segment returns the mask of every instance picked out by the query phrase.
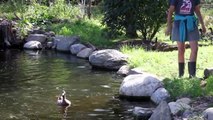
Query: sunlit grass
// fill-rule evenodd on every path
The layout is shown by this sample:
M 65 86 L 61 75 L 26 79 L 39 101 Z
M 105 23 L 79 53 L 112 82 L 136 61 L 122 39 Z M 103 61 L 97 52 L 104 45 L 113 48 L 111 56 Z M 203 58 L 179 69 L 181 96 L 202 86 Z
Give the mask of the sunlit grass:
M 75 21 L 71 23 L 59 24 L 55 24 L 51 26 L 51 29 L 57 34 L 69 36 L 70 35 L 76 35 L 80 36 L 84 43 L 85 42 L 89 42 L 95 45 L 103 47 L 111 46 L 112 45 L 112 41 L 110 41 L 105 37 L 103 32 L 104 26 L 102 26 L 98 20 L 93 19 L 89 20 L 90 19 L 82 21 L 81 20 Z
M 137 67 L 141 68 L 141 69 L 155 74 L 162 77 L 168 77 L 170 78 L 177 77 L 178 71 L 177 52 L 177 51 L 168 52 L 164 52 L 146 51 L 142 49 L 144 48 L 136 47 L 132 48 L 127 46 L 123 46 L 121 49 L 121 51 L 129 56 L 129 61 L 128 59 L 129 64 L 133 67 Z M 200 47 L 198 52 L 197 69 L 197 76 L 199 77 L 203 77 L 203 72 L 205 68 L 212 67 L 213 51 L 213 46 L 208 46 L 210 47 Z M 185 55 L 186 58 L 185 75 L 184 77 L 188 77 L 187 64 L 187 63 L 189 60 L 190 53 L 190 49 L 187 49 Z

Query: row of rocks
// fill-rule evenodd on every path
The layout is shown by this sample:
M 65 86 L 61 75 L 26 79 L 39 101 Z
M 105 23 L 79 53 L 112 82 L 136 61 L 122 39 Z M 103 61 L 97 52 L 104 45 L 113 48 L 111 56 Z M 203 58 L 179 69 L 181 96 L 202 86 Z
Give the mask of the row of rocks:
M 191 107 L 190 104 L 191 100 L 188 98 L 181 98 L 183 99 L 179 99 L 175 102 L 171 102 L 167 103 L 166 101 L 162 101 L 155 109 L 153 108 L 149 108 L 135 107 L 133 111 L 133 116 L 134 114 L 135 118 L 140 119 L 159 120 L 190 120 L 188 119 L 195 120 L 213 120 L 213 108 L 208 108 L 201 113 L 194 112 L 196 111 L 196 107 Z
M 98 50 L 97 51 L 96 47 L 89 43 L 81 43 L 80 38 L 81 37 L 75 36 L 58 36 L 42 34 L 31 34 L 27 37 L 26 42 L 23 47 L 26 49 L 35 50 L 47 49 L 51 49 L 62 52 L 71 53 L 72 55 L 76 55 L 77 57 L 85 59 L 89 59 L 89 61 L 94 68 L 100 68 L 112 70 L 117 70 L 123 65 L 127 64 L 127 56 L 121 53 L 120 51 L 112 49 Z
M 97 50 L 96 47 L 89 43 L 84 44 L 80 42 L 80 37 L 76 36 L 67 36 L 69 37 L 63 36 L 55 36 L 54 32 L 42 32 L 36 31 L 32 31 L 30 35 L 27 37 L 26 42 L 23 47 L 26 49 L 34 49 L 32 50 L 39 49 L 43 49 L 45 48 L 50 49 L 54 49 L 58 51 L 69 52 L 74 55 L 81 58 L 88 59 L 91 54 L 89 61 L 94 64 L 95 67 L 113 70 L 118 70 L 122 65 L 126 64 L 127 56 L 123 54 L 116 50 Z M 213 75 L 213 68 L 206 68 L 204 71 L 204 78 L 206 78 L 212 75 Z M 92 55 L 92 54 L 94 51 L 94 54 Z
M 213 108 L 207 108 L 210 106 L 206 103 L 204 103 L 197 105 L 191 105 L 192 101 L 188 98 L 182 98 L 175 101 L 170 101 L 170 96 L 168 92 L 163 86 L 162 79 L 161 79 L 154 75 L 144 72 L 140 69 L 134 68 L 135 69 L 130 69 L 130 67 L 126 65 L 120 68 L 117 73 L 121 75 L 122 75 L 126 76 L 122 82 L 119 93 L 122 97 L 128 97 L 126 98 L 135 97 L 150 97 L 151 101 L 158 105 L 157 108 L 149 108 L 135 107 L 133 111 L 133 115 L 138 119 L 161 120 L 173 120 L 171 119 L 178 120 L 196 119 L 201 120 L 213 120 Z M 207 70 L 211 71 L 211 68 Z M 199 108 L 202 106 L 202 109 Z

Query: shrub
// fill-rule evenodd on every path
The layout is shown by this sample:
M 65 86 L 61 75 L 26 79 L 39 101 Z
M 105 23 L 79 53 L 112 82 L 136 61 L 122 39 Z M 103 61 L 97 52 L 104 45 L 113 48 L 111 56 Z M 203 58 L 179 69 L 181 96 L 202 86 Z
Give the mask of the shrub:
M 124 30 L 126 34 L 126 35 L 132 37 L 133 37 L 137 36 L 136 32 L 139 31 L 142 33 L 142 39 L 145 40 L 152 40 L 162 24 L 166 22 L 166 17 L 167 1 L 163 0 L 153 1 L 155 0 L 105 0 L 104 3 L 104 16 L 103 23 L 105 23 L 106 24 L 111 35 L 113 36 L 119 33 L 121 34 Z

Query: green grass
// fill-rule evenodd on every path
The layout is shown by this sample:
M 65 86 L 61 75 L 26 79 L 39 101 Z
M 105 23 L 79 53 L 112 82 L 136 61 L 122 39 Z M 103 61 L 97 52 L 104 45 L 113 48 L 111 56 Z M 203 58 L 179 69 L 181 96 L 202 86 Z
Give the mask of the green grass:
M 175 99 L 183 97 L 189 97 L 193 98 L 203 96 L 213 96 L 213 87 L 212 89 L 213 83 L 213 77 L 209 77 L 206 81 L 207 81 L 207 83 L 206 87 L 200 87 L 200 83 L 201 81 L 195 78 L 196 79 L 177 78 L 171 79 L 167 78 L 163 80 L 165 88 L 169 91 L 170 94 L 172 99 Z
M 177 97 L 196 97 L 205 95 L 205 91 L 204 93 L 202 89 L 200 86 L 200 81 L 196 79 L 183 79 L 185 78 L 180 79 L 174 78 L 176 79 L 170 79 L 166 78 L 168 79 L 164 79 L 164 83 L 165 87 L 169 92 L 171 96 L 171 97 L 175 99 Z
M 82 21 L 80 20 L 69 23 L 59 24 L 53 24 L 50 29 L 51 29 L 57 34 L 69 36 L 70 35 L 76 35 L 80 36 L 83 42 L 89 42 L 95 45 L 96 46 L 103 47 L 107 47 L 112 46 L 113 42 L 107 39 L 104 34 L 104 26 L 102 26 L 98 20 L 92 19 L 90 20 L 89 19 Z
M 137 47 L 132 48 L 127 46 L 123 46 L 121 49 L 121 51 L 129 56 L 129 58 L 128 63 L 133 67 L 138 67 L 144 70 L 155 74 L 159 76 L 164 77 L 172 78 L 177 77 L 178 70 L 177 55 L 178 54 L 177 51 L 167 52 L 146 51 L 143 48 Z M 197 76 L 199 77 L 203 77 L 203 72 L 205 68 L 212 67 L 213 51 L 213 46 L 208 46 L 210 47 L 199 47 L 197 65 Z M 186 62 L 186 63 L 190 60 L 186 58 L 189 58 L 190 54 L 190 49 L 187 49 L 185 54 Z M 187 64 L 186 64 L 185 68 L 185 76 L 183 77 L 188 77 L 187 66 Z

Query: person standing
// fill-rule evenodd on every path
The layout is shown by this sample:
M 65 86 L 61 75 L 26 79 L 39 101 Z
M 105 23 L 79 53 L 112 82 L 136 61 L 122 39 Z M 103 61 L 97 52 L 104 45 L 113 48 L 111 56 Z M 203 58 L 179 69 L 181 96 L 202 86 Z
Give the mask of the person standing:
M 178 51 L 178 61 L 179 77 L 181 77 L 184 75 L 185 61 L 184 52 L 185 54 L 185 41 L 189 41 L 190 46 L 191 50 L 188 66 L 189 77 L 195 77 L 196 75 L 196 66 L 198 47 L 198 41 L 200 38 L 198 28 L 198 22 L 201 24 L 202 32 L 205 33 L 206 31 L 202 16 L 200 9 L 200 0 L 170 0 L 169 2 L 169 6 L 167 18 L 167 28 L 165 32 L 166 35 L 171 35 L 171 39 L 174 41 L 177 41 Z M 174 21 L 172 25 L 172 16 L 174 12 Z M 198 21 L 197 21 L 197 19 L 198 17 Z

